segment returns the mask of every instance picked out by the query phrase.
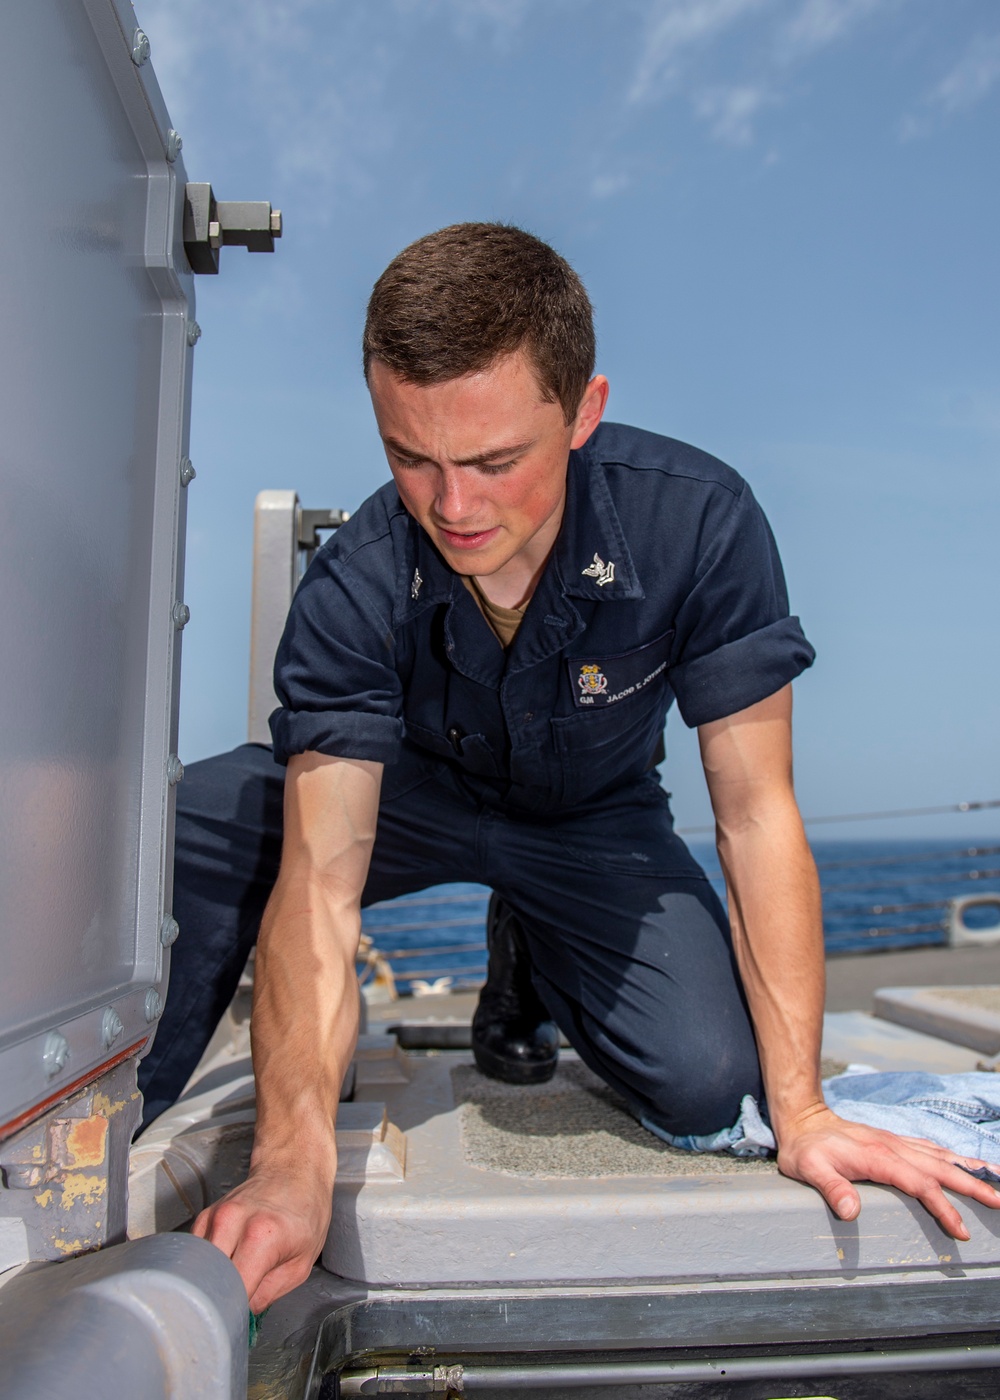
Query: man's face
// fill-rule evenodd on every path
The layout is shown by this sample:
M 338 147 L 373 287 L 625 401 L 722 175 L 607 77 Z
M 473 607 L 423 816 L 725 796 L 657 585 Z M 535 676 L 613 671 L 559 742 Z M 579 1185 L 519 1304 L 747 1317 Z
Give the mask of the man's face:
M 459 574 L 536 578 L 558 534 L 564 505 L 569 451 L 582 445 L 600 421 L 607 395 L 607 382 L 600 375 L 591 381 L 575 419 L 567 426 L 561 404 L 544 402 L 532 364 L 521 350 L 478 373 L 426 387 L 404 381 L 377 360 L 369 367 L 369 386 L 377 421 L 397 490 L 406 509 L 423 527 L 449 565 Z

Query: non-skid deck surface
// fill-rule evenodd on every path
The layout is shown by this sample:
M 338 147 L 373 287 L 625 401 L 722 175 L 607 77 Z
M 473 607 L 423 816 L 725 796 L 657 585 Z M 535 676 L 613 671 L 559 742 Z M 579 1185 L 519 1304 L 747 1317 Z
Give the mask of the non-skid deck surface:
M 486 1078 L 470 1065 L 457 1065 L 451 1072 L 456 1103 L 460 1105 L 462 1143 L 466 1159 L 474 1167 L 532 1177 L 595 1178 L 618 1176 L 669 1176 L 726 1173 L 773 1173 L 777 1169 L 771 1161 L 720 1154 L 696 1154 L 672 1148 L 641 1126 L 629 1113 L 620 1097 L 580 1062 L 562 1063 L 552 1081 L 540 1086 L 510 1086 Z

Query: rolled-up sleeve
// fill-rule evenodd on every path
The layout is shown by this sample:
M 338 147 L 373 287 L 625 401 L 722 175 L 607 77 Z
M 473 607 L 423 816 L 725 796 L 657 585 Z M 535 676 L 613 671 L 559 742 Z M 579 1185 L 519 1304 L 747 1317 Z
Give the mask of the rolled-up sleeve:
M 275 659 L 274 684 L 281 706 L 269 718 L 276 760 L 285 764 L 293 754 L 313 751 L 335 756 L 391 763 L 398 757 L 403 733 L 402 688 L 395 666 L 390 600 L 374 598 L 361 579 L 352 576 L 345 562 L 320 552 L 297 591 Z
M 677 615 L 674 652 L 668 676 L 684 720 L 691 728 L 736 713 L 778 691 L 812 664 L 815 654 L 796 617 L 789 616 L 787 595 L 781 563 L 766 517 L 745 482 L 737 495 L 721 497 L 714 504 L 715 519 L 706 520 L 704 553 L 699 558 L 695 582 Z

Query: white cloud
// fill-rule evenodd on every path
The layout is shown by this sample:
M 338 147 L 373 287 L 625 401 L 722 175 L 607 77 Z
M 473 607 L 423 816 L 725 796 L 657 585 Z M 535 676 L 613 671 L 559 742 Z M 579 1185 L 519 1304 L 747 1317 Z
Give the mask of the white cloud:
M 974 41 L 963 56 L 931 93 L 930 100 L 950 114 L 972 106 L 985 98 L 1000 77 L 1000 32 L 985 38 L 981 36 Z
M 904 116 L 899 127 L 900 140 L 907 141 L 926 136 L 941 119 L 945 120 L 974 106 L 986 98 L 1000 79 L 1000 32 L 989 36 L 977 36 L 961 57 L 939 82 L 926 95 L 919 109 Z
M 668 84 L 677 77 L 679 60 L 686 50 L 710 44 L 742 19 L 771 4 L 774 0 L 656 0 L 650 10 L 640 59 L 628 96 L 630 102 L 639 102 L 655 94 L 654 90 Z
M 740 86 L 709 88 L 695 98 L 695 109 L 698 115 L 708 123 L 711 134 L 724 143 L 737 146 L 750 144 L 754 138 L 753 119 L 762 107 L 777 100 L 766 88 L 744 85 Z
M 787 63 L 798 63 L 850 33 L 858 23 L 879 11 L 883 11 L 898 0 L 803 0 L 796 12 L 781 29 L 778 36 L 778 53 L 781 60 Z
M 754 140 L 754 120 L 764 108 L 781 102 L 794 70 L 812 60 L 833 43 L 847 39 L 867 19 L 899 7 L 909 0 L 650 0 L 640 57 L 626 98 L 629 105 L 652 100 L 668 94 L 685 96 L 714 139 L 733 145 L 748 145 Z M 732 33 L 742 23 L 737 45 Z
M 595 199 L 606 199 L 622 192 L 631 185 L 631 178 L 626 174 L 621 172 L 613 174 L 602 174 L 593 178 L 590 187 L 590 196 Z

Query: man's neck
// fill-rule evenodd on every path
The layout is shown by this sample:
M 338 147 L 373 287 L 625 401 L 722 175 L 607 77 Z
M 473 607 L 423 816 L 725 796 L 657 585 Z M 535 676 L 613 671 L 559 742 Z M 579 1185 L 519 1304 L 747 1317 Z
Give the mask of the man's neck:
M 509 609 L 522 608 L 527 604 L 537 585 L 545 566 L 545 560 L 531 575 L 520 571 L 509 574 L 506 569 L 487 576 L 473 576 L 476 585 L 485 598 L 498 606 Z

